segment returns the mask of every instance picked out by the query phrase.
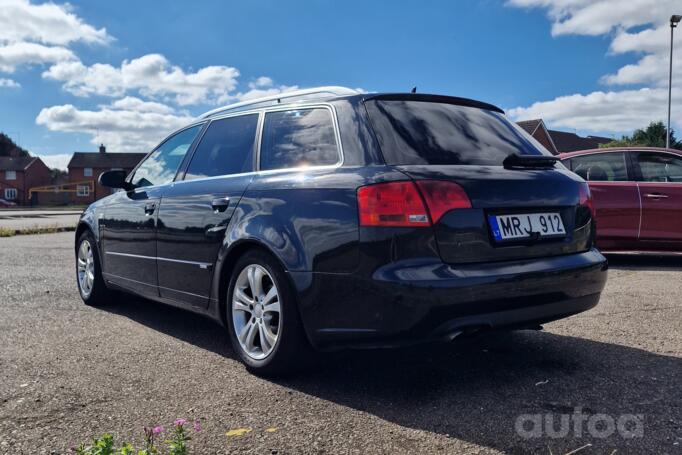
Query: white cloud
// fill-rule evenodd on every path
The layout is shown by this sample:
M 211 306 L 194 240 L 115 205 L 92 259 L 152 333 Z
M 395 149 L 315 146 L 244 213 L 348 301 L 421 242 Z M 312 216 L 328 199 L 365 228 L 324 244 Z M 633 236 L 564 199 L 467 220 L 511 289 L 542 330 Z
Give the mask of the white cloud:
M 11 88 L 20 88 L 21 86 L 19 83 L 11 79 L 4 78 L 0 78 L 0 87 Z
M 164 100 L 170 99 L 180 105 L 205 104 L 215 104 L 229 97 L 230 92 L 236 88 L 239 72 L 236 68 L 225 66 L 207 66 L 195 72 L 186 72 L 178 66 L 173 65 L 161 54 L 149 54 L 132 60 L 124 60 L 120 67 L 100 63 L 88 66 L 79 61 L 58 63 L 43 73 L 44 78 L 63 82 L 63 88 L 75 95 L 82 96 L 96 95 L 118 97 L 131 92 L 147 97 L 159 97 Z
M 537 7 L 547 9 L 549 17 L 552 21 L 552 34 L 556 36 L 566 34 L 592 35 L 593 36 L 605 34 L 618 27 L 625 29 L 640 25 L 667 21 L 672 13 L 680 6 L 679 0 L 509 0 L 508 4 L 512 6 L 531 8 Z
M 50 168 L 54 168 L 63 170 L 67 170 L 67 166 L 73 154 L 40 154 L 39 152 L 36 156 L 40 157 L 43 162 Z
M 59 5 L 52 3 L 45 3 L 38 5 L 32 4 L 27 0 L 0 0 L 0 43 L 29 41 L 46 44 L 65 45 L 77 41 L 89 43 L 105 43 L 111 39 L 104 28 L 97 29 L 85 23 L 71 11 L 69 4 Z
M 84 133 L 90 135 L 92 144 L 97 145 L 104 143 L 111 152 L 147 152 L 169 133 L 192 121 L 193 117 L 183 114 L 175 113 L 169 108 L 165 110 L 157 106 L 149 106 L 156 103 L 147 103 L 131 98 L 125 98 L 108 106 L 101 106 L 99 110 L 81 110 L 70 104 L 49 107 L 42 109 L 35 121 L 53 131 Z
M 0 72 L 14 72 L 20 65 L 54 63 L 75 60 L 75 55 L 66 47 L 72 42 L 105 43 L 111 40 L 105 29 L 97 29 L 85 23 L 71 11 L 69 4 L 61 5 L 46 3 L 39 5 L 32 4 L 27 0 L 0 0 Z
M 297 85 L 291 86 L 281 85 L 275 86 L 274 81 L 268 77 L 261 76 L 254 81 L 249 83 L 248 86 L 249 90 L 244 92 L 240 92 L 232 96 L 227 97 L 221 100 L 221 102 L 238 101 L 245 101 L 262 97 L 263 97 L 300 89 Z
M 559 127 L 590 131 L 630 132 L 634 129 L 648 125 L 652 121 L 665 121 L 667 114 L 667 89 L 659 88 L 643 88 L 636 90 L 628 90 L 604 92 L 600 91 L 593 92 L 586 95 L 578 94 L 559 97 L 553 100 L 535 103 L 528 107 L 521 107 L 508 110 L 507 115 L 516 120 L 521 120 L 535 118 L 541 118 L 552 127 Z M 679 120 L 682 116 L 682 104 L 673 104 L 673 118 L 677 119 L 678 130 L 682 125 Z M 676 90 L 673 95 L 677 99 L 682 99 L 682 90 Z
M 110 104 L 109 107 L 120 110 L 129 110 L 141 112 L 147 112 L 163 114 L 170 114 L 174 113 L 174 109 L 164 104 L 156 102 L 144 101 L 138 98 L 129 96 L 115 101 Z
M 509 0 L 508 5 L 529 8 L 537 7 L 545 9 L 552 23 L 552 35 L 574 34 L 579 35 L 600 35 L 611 34 L 610 54 L 639 53 L 638 60 L 602 77 L 600 81 L 609 86 L 628 86 L 621 90 L 597 91 L 587 94 L 574 94 L 509 110 L 510 115 L 518 119 L 542 117 L 552 126 L 576 128 L 588 131 L 600 131 L 627 132 L 647 125 L 650 121 L 666 119 L 670 29 L 668 24 L 671 13 L 682 5 L 678 0 Z M 682 95 L 682 59 L 678 54 L 674 61 L 673 100 L 679 100 Z M 678 129 L 682 129 L 682 110 L 673 101 L 672 123 Z M 678 49 L 682 46 L 682 33 L 677 33 L 675 43 Z
M 67 48 L 56 46 L 47 46 L 40 44 L 23 42 L 9 44 L 4 46 L 0 46 L 0 71 L 10 73 L 14 72 L 17 66 L 28 64 L 55 63 L 75 59 L 75 55 Z

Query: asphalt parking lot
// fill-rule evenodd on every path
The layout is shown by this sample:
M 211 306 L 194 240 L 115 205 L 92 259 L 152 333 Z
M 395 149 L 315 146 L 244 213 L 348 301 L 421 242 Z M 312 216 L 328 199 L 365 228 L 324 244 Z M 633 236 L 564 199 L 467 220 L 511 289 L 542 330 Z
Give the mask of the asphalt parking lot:
M 429 346 L 393 351 L 336 352 L 303 376 L 269 381 L 249 375 L 235 358 L 222 328 L 199 316 L 132 297 L 104 310 L 84 307 L 76 291 L 73 268 L 73 232 L 0 239 L 0 454 L 64 453 L 75 444 L 107 431 L 119 439 L 141 441 L 143 425 L 168 424 L 178 417 L 201 420 L 203 429 L 192 441 L 193 453 L 228 453 L 244 451 L 255 453 L 522 453 L 565 454 L 580 448 L 577 453 L 682 453 L 682 259 L 612 258 L 609 282 L 599 306 L 584 314 L 546 325 L 545 330 L 489 334 L 443 346 Z M 640 416 L 629 434 L 586 425 L 577 433 L 573 424 L 567 435 L 554 437 L 544 426 L 531 436 L 527 425 L 517 432 L 517 422 L 539 415 L 559 423 L 563 415 L 571 421 L 576 413 L 586 418 L 603 415 L 615 421 L 624 416 Z M 241 428 L 252 430 L 228 438 L 226 432 Z

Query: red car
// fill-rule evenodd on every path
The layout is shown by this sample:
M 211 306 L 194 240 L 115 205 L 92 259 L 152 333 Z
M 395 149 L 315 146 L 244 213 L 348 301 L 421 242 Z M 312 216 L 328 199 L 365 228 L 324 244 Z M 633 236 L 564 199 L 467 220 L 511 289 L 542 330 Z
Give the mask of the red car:
M 637 251 L 642 252 L 682 252 L 682 151 L 669 149 L 642 147 L 604 148 L 559 154 L 564 165 L 588 181 L 593 196 L 597 223 L 597 246 L 604 251 L 611 252 Z

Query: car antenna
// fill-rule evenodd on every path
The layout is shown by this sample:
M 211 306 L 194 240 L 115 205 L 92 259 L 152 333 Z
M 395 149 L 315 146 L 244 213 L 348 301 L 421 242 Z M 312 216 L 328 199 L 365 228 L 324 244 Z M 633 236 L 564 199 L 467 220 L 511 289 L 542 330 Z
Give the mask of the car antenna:
M 413 94 L 416 93 L 417 89 L 417 86 L 415 86 L 411 89 L 411 93 Z

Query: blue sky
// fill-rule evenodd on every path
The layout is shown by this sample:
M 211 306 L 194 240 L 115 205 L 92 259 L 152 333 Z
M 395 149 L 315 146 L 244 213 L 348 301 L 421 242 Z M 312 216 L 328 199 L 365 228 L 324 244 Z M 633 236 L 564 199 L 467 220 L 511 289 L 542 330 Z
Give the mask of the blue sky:
M 470 97 L 497 104 L 517 119 L 543 117 L 550 127 L 589 134 L 616 135 L 665 117 L 663 79 L 667 72 L 663 31 L 675 1 L 632 0 L 638 9 L 611 18 L 579 1 L 564 0 L 350 1 L 315 0 L 305 1 L 206 1 L 165 3 L 132 1 L 60 3 L 41 9 L 42 2 L 23 0 L 0 0 L 0 57 L 0 129 L 40 156 L 61 156 L 50 161 L 63 166 L 66 156 L 74 151 L 94 150 L 98 140 L 106 143 L 111 151 L 145 151 L 165 134 L 193 116 L 216 106 L 264 92 L 322 85 L 341 85 L 373 91 L 406 91 L 416 84 L 419 91 Z M 596 0 L 605 9 L 616 0 Z M 677 102 L 674 121 L 682 124 Z M 3 21 L 15 28 L 3 34 Z M 124 71 L 121 65 L 142 59 Z M 27 46 L 32 44 L 41 46 L 40 53 Z M 661 67 L 651 75 L 650 66 Z

